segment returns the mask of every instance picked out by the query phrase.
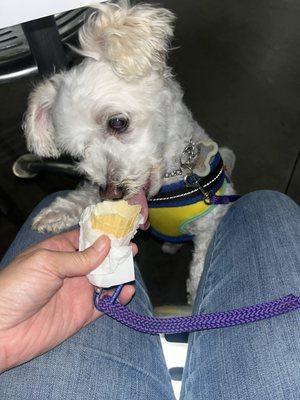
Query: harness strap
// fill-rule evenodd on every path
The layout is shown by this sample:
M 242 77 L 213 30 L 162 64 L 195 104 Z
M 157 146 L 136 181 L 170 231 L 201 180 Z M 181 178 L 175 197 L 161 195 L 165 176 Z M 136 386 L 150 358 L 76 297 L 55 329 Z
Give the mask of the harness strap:
M 119 303 L 114 303 L 111 296 L 101 298 L 101 294 L 95 291 L 94 298 L 94 304 L 97 309 L 130 328 L 143 333 L 154 334 L 171 334 L 221 328 L 235 326 L 254 322 L 274 317 L 295 310 L 300 309 L 300 297 L 293 296 L 292 294 L 269 302 L 223 312 L 205 314 L 201 314 L 184 317 L 162 318 L 151 317 L 137 314 Z
M 214 157 L 211 163 L 211 171 L 207 176 L 201 177 L 193 173 L 186 176 L 183 180 L 162 186 L 158 194 L 148 200 L 148 204 L 149 208 L 164 207 L 178 206 L 200 201 L 204 199 L 206 193 L 214 193 L 222 186 L 223 182 L 226 177 L 222 159 L 218 152 Z

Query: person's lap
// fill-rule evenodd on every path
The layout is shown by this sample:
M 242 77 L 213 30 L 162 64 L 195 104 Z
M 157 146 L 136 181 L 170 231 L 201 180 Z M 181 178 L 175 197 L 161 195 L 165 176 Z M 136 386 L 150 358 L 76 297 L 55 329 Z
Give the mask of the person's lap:
M 170 378 L 163 358 L 159 337 L 137 333 L 113 321 L 107 317 L 102 317 L 50 352 L 1 375 L 0 380 L 0 393 L 7 399 L 47 398 L 84 399 L 173 399 Z M 291 293 L 299 295 L 300 279 L 300 260 L 296 234 L 299 242 L 299 208 L 285 196 L 271 192 L 258 192 L 246 196 L 233 205 L 219 226 L 209 249 L 193 312 L 208 312 L 225 310 L 270 300 Z M 194 399 L 295 399 L 300 397 L 300 341 L 298 333 L 300 313 L 294 312 L 273 319 L 243 326 L 195 333 L 190 335 L 188 360 L 184 373 L 182 399 Z M 22 229 L 1 264 L 6 264 L 11 257 L 34 242 L 42 240 L 45 236 L 29 231 L 30 220 Z M 137 293 L 130 305 L 137 313 L 151 313 L 151 306 L 137 270 Z

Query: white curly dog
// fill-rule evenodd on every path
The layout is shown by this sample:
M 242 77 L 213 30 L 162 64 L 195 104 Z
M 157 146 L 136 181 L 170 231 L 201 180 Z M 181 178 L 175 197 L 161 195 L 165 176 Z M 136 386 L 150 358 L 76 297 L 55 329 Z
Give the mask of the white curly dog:
M 39 231 L 57 232 L 77 224 L 84 208 L 103 199 L 128 199 L 132 202 L 141 204 L 146 226 L 148 211 L 147 200 L 156 195 L 165 184 L 175 188 L 174 183 L 183 181 L 184 174 L 193 173 L 203 177 L 209 173 L 207 157 L 201 156 L 201 146 L 216 145 L 193 118 L 191 113 L 183 102 L 183 92 L 166 63 L 167 54 L 173 33 L 174 14 L 167 9 L 141 4 L 131 7 L 125 0 L 115 4 L 103 4 L 98 6 L 79 32 L 80 47 L 77 51 L 83 56 L 83 61 L 68 71 L 58 73 L 38 85 L 30 96 L 28 109 L 25 116 L 24 129 L 29 150 L 40 156 L 56 158 L 65 152 L 77 159 L 78 170 L 86 176 L 87 181 L 81 188 L 72 192 L 65 198 L 58 198 L 34 219 L 33 228 Z M 193 301 L 203 266 L 206 250 L 218 223 L 228 209 L 228 205 L 213 206 L 209 213 L 205 213 L 186 226 L 186 232 L 194 235 L 195 250 L 187 286 L 190 301 Z M 235 159 L 232 151 L 225 148 L 219 150 L 229 176 L 232 171 Z M 222 194 L 234 194 L 232 184 L 228 182 Z M 171 247 L 167 244 L 164 249 L 171 251 Z

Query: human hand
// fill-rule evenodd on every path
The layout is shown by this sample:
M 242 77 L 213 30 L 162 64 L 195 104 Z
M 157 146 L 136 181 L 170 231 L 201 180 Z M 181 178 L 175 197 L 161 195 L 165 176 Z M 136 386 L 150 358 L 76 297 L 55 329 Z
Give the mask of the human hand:
M 92 301 L 93 287 L 85 276 L 103 262 L 110 249 L 110 240 L 104 236 L 100 237 L 92 246 L 81 252 L 77 251 L 78 247 L 79 231 L 72 231 L 52 237 L 29 248 L 18 256 L 5 268 L 0 273 L 0 372 L 27 361 L 38 355 L 42 354 L 59 344 L 86 325 L 103 314 L 95 309 Z M 129 285 L 125 285 L 121 293 L 119 299 L 122 304 L 127 303 L 132 297 L 135 289 Z M 137 249 L 133 246 L 133 252 L 136 253 Z

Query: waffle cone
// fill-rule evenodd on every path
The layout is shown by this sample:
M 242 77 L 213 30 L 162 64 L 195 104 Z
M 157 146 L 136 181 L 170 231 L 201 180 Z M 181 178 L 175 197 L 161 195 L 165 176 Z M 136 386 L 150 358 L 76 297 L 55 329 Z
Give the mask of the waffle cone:
M 114 235 L 118 239 L 122 238 L 126 236 L 135 230 L 139 221 L 139 215 L 142 208 L 138 205 L 129 205 L 124 199 L 119 201 L 105 201 L 96 205 L 91 214 L 90 219 L 91 225 L 94 230 L 100 231 L 105 234 L 109 234 Z

